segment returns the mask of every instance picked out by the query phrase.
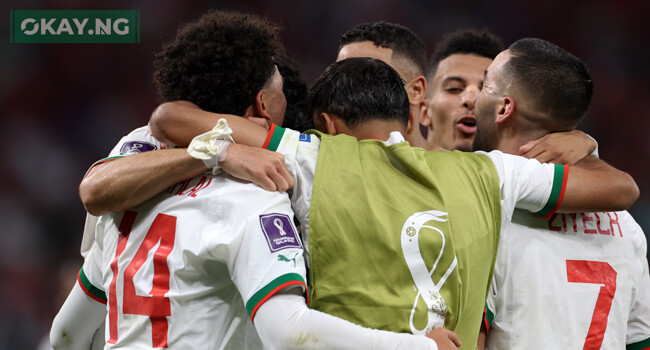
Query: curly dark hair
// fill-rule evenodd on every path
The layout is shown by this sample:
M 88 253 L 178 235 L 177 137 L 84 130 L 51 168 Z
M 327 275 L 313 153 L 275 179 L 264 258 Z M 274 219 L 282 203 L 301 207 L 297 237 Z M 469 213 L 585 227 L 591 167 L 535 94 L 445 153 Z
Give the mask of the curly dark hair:
M 283 90 L 287 103 L 283 127 L 303 132 L 314 127 L 313 119 L 306 113 L 308 102 L 309 102 L 306 82 L 301 75 L 300 69 L 295 61 L 285 53 L 276 57 L 275 61 L 279 71 L 283 78 Z
M 366 41 L 372 41 L 374 45 L 379 47 L 390 48 L 395 55 L 403 57 L 412 62 L 419 71 L 418 74 L 424 74 L 426 67 L 426 57 L 427 53 L 425 44 L 413 31 L 399 24 L 377 21 L 358 25 L 344 33 L 340 40 L 339 52 L 343 46 L 352 43 Z
M 245 113 L 247 107 L 251 105 L 257 93 L 267 83 L 274 73 L 274 65 L 273 56 L 282 49 L 278 37 L 279 27 L 262 18 L 249 14 L 211 10 L 196 21 L 184 25 L 179 29 L 175 39 L 164 45 L 161 51 L 156 54 L 154 62 L 154 83 L 163 102 L 178 100 L 187 100 L 208 111 L 241 115 Z
M 441 41 L 436 46 L 427 68 L 427 78 L 431 78 L 436 72 L 439 62 L 454 54 L 473 54 L 482 57 L 493 59 L 504 49 L 502 40 L 497 36 L 486 30 L 480 31 L 473 29 L 461 29 L 444 35 Z

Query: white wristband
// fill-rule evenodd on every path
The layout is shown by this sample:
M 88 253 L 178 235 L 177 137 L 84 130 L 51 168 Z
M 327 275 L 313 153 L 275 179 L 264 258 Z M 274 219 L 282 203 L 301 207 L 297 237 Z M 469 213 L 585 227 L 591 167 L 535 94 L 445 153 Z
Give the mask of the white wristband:
M 194 138 L 188 147 L 187 151 L 193 158 L 202 160 L 207 168 L 211 169 L 213 174 L 216 175 L 220 170 L 219 162 L 223 161 L 229 145 L 234 142 L 231 136 L 232 132 L 225 119 L 219 119 L 214 128 L 210 131 L 197 136 Z
M 598 148 L 598 144 L 596 140 L 592 137 L 589 135 L 585 133 L 585 135 L 594 141 L 595 144 L 596 142 L 596 146 L 595 150 L 589 155 L 596 157 L 597 158 L 599 158 Z

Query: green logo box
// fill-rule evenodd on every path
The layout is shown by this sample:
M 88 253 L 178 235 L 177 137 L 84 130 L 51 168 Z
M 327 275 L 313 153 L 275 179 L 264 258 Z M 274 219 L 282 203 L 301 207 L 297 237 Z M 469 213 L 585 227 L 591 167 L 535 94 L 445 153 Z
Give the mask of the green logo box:
M 10 43 L 140 43 L 140 10 L 10 10 Z

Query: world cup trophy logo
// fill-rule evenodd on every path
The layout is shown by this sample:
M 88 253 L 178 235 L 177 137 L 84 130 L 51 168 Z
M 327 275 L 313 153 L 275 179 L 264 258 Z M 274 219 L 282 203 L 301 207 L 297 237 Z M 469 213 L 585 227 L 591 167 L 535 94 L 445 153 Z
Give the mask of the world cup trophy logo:
M 410 327 L 413 334 L 427 334 L 435 327 L 443 327 L 447 311 L 447 304 L 439 291 L 457 265 L 457 259 L 454 253 L 453 261 L 436 284 L 433 279 L 433 275 L 442 258 L 446 242 L 444 233 L 438 228 L 428 225 L 431 221 L 442 222 L 448 221 L 446 212 L 432 210 L 424 212 L 419 212 L 410 216 L 403 225 L 401 233 L 401 246 L 407 264 L 416 286 L 417 292 L 411 312 L 409 322 Z M 430 270 L 427 267 L 420 249 L 420 235 L 423 228 L 430 229 L 423 232 L 433 232 L 439 234 L 442 240 L 439 254 Z M 420 297 L 424 301 L 427 307 L 427 325 L 422 329 L 418 329 L 414 324 L 414 317 Z

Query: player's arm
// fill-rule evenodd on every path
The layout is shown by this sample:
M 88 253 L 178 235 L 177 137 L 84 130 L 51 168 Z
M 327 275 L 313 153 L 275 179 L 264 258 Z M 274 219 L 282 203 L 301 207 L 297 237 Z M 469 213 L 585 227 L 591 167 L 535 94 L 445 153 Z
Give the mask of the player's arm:
M 564 198 L 557 209 L 561 212 L 580 212 L 613 211 L 626 210 L 639 198 L 639 190 L 634 180 L 630 175 L 611 166 L 592 156 L 588 156 L 569 168 Z
M 421 349 L 458 349 L 460 343 L 456 334 L 448 330 L 438 328 L 425 337 L 409 334 L 403 334 L 366 328 L 336 317 L 308 308 L 303 297 L 298 294 L 287 292 L 275 294 L 260 307 L 255 315 L 254 322 L 259 335 L 266 347 L 273 349 Z
M 597 156 L 597 144 L 595 140 L 583 132 L 578 130 L 570 130 L 572 131 L 550 133 L 539 139 L 531 141 L 520 147 L 519 151 L 521 155 L 527 158 L 533 158 L 537 160 L 541 163 L 567 164 L 572 165 L 589 155 L 593 155 Z
M 87 350 L 91 348 L 93 337 L 98 329 L 104 322 L 106 315 L 106 305 L 92 298 L 83 291 L 78 281 L 74 286 L 63 305 L 54 319 L 50 333 L 50 339 L 51 345 L 55 350 L 64 349 L 71 349 Z
M 102 162 L 91 167 L 79 186 L 79 193 L 86 210 L 93 215 L 98 216 L 112 212 L 119 212 L 142 203 L 174 184 L 197 175 L 207 170 L 205 164 L 200 160 L 192 158 L 185 149 L 164 149 L 141 153 Z
M 502 212 L 508 216 L 515 207 L 531 211 L 543 217 L 548 217 L 556 212 L 580 212 L 615 211 L 627 209 L 635 202 L 639 195 L 639 191 L 633 179 L 626 173 L 612 167 L 592 156 L 586 157 L 573 166 L 553 164 L 541 164 L 535 160 L 527 160 L 522 157 L 506 154 L 496 151 L 487 153 L 495 165 L 499 174 L 502 200 Z
M 192 140 L 197 135 L 210 131 L 217 123 L 219 119 L 223 118 L 227 120 L 229 126 L 233 131 L 232 136 L 236 143 L 256 147 L 262 147 L 266 139 L 268 132 L 265 128 L 244 118 L 234 115 L 213 113 L 202 110 L 197 106 L 187 101 L 177 101 L 164 103 L 157 108 L 152 115 L 149 124 L 152 134 L 158 139 L 166 143 L 186 147 Z

